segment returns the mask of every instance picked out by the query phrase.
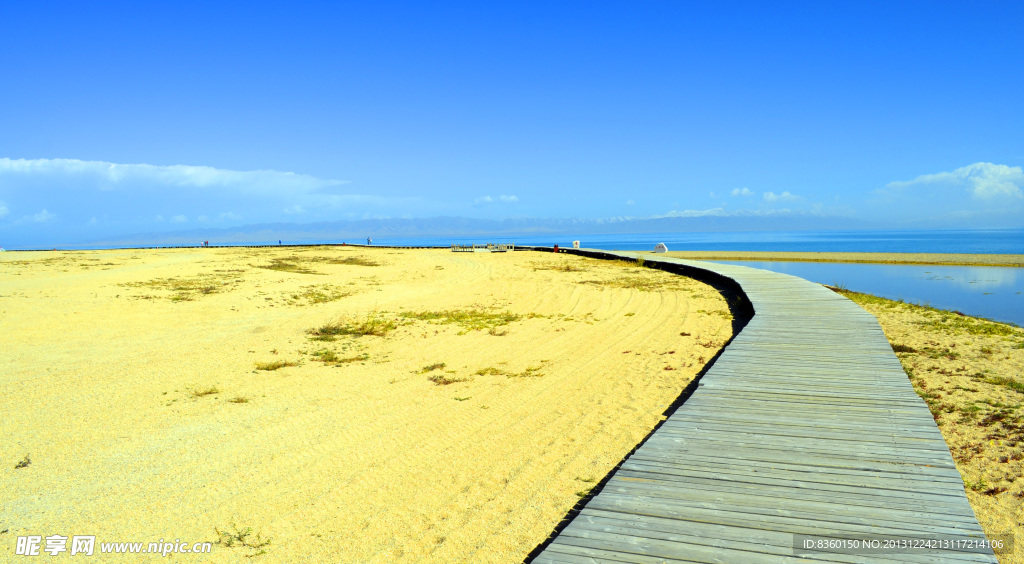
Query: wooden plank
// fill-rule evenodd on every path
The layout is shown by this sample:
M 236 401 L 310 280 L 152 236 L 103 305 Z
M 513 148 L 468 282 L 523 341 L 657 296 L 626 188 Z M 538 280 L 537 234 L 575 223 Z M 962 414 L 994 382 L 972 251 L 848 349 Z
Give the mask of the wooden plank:
M 727 345 L 687 400 L 616 472 L 600 491 L 538 557 L 536 562 L 818 562 L 997 562 L 993 553 L 864 554 L 852 555 L 818 553 L 793 557 L 792 535 L 934 535 L 983 537 L 950 453 L 925 403 L 918 397 L 874 317 L 842 296 L 799 278 L 745 267 L 645 256 L 649 260 L 703 269 L 731 278 L 743 288 L 756 313 L 744 329 Z M 606 253 L 614 257 L 633 258 L 631 253 Z

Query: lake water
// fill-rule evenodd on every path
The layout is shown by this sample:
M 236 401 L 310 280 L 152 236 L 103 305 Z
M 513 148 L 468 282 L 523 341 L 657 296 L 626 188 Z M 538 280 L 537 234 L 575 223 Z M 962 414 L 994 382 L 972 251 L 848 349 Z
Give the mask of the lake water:
M 793 275 L 823 284 L 844 286 L 850 290 L 951 310 L 956 310 L 968 314 L 1024 326 L 1024 268 L 870 264 L 792 262 L 712 261 L 764 269 Z
M 488 236 L 432 238 L 374 238 L 374 245 L 425 246 L 448 246 L 454 243 L 462 244 L 511 242 L 519 245 L 558 246 L 569 247 L 573 239 L 580 239 L 582 247 L 609 250 L 652 250 L 655 244 L 663 242 L 672 250 L 764 251 L 828 252 L 964 253 L 975 254 L 1024 254 L 1024 229 L 1009 230 L 877 230 L 709 232 L 677 233 L 546 235 Z M 349 240 L 349 243 L 366 243 L 364 238 Z M 316 241 L 334 243 L 339 241 Z

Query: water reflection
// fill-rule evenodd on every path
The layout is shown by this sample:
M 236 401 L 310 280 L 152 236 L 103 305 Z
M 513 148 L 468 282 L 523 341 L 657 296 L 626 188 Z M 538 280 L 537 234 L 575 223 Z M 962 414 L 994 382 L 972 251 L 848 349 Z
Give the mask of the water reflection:
M 1024 268 L 969 266 L 903 265 L 838 263 L 735 261 L 712 261 L 764 269 L 798 276 L 818 283 L 844 286 L 849 289 L 944 309 L 956 310 L 970 314 L 1024 326 Z

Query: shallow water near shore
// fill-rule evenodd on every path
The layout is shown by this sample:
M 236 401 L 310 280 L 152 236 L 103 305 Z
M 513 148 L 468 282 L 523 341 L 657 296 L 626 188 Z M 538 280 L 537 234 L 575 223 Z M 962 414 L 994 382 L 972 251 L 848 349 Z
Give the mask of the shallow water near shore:
M 910 265 L 792 262 L 734 261 L 708 261 L 763 269 L 789 274 L 827 285 L 837 285 L 850 290 L 943 309 L 960 311 L 966 314 L 1024 326 L 1024 269 L 1005 267 Z

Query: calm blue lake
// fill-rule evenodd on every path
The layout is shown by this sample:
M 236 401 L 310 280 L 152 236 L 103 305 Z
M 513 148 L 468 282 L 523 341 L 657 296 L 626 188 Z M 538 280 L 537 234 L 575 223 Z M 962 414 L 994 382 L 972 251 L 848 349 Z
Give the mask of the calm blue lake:
M 867 264 L 791 262 L 728 261 L 712 261 L 764 269 L 793 275 L 823 284 L 844 286 L 851 290 L 944 309 L 955 310 L 968 314 L 1024 326 L 1024 268 Z
M 847 230 L 825 231 L 770 231 L 617 234 L 543 235 L 538 234 L 464 237 L 400 238 L 374 237 L 374 245 L 421 246 L 448 246 L 452 244 L 495 243 L 510 242 L 519 245 L 558 246 L 569 247 L 574 239 L 581 240 L 581 247 L 608 250 L 652 250 L 655 244 L 663 242 L 673 250 L 836 252 L 956 253 L 981 254 L 1024 254 L 1024 229 L 1008 230 Z M 340 240 L 303 241 L 300 243 L 340 243 Z M 349 239 L 349 243 L 366 243 L 364 239 Z M 278 241 L 266 241 L 271 244 Z

